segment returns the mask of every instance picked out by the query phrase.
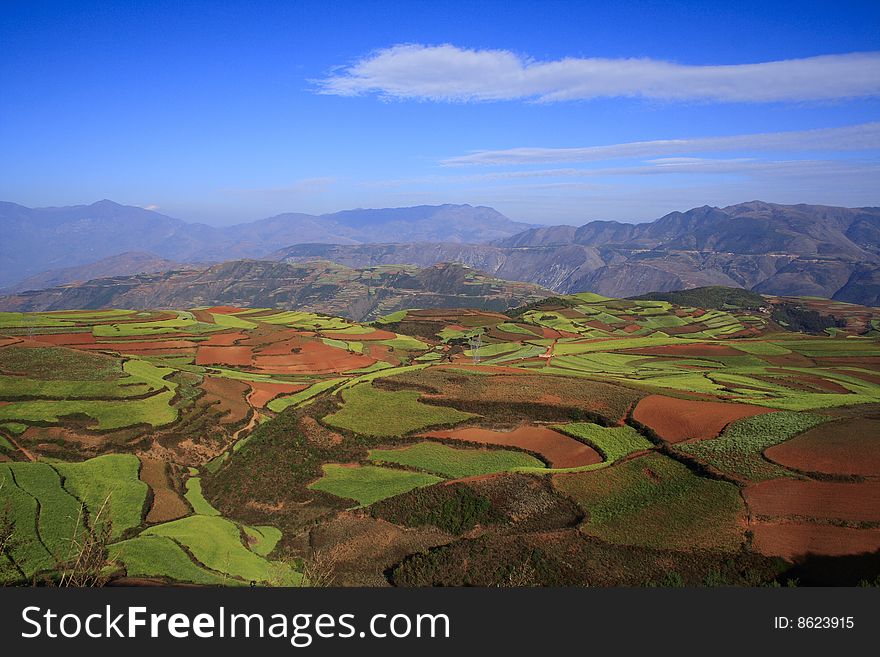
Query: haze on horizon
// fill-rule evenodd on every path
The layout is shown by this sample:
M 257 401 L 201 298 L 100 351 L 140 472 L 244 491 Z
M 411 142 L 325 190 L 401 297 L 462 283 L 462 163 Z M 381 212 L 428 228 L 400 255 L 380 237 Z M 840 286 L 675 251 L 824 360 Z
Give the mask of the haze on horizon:
M 350 208 L 452 203 L 492 206 L 517 222 L 582 224 L 593 219 L 641 221 L 704 204 L 723 206 L 751 200 L 848 206 L 880 206 L 880 6 L 875 2 L 743 3 L 710 7 L 700 2 L 632 2 L 612 7 L 566 2 L 403 3 L 381 2 L 331 7 L 313 1 L 286 5 L 259 2 L 174 3 L 4 2 L 0 24 L 0 198 L 33 207 L 84 204 L 106 198 L 188 220 L 223 226 L 287 212 L 327 213 Z

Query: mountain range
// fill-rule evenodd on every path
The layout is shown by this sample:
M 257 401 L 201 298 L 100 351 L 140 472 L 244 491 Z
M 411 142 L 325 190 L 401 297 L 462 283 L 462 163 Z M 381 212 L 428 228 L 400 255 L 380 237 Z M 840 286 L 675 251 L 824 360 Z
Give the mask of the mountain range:
M 103 200 L 89 205 L 45 208 L 30 208 L 10 202 L 0 202 L 0 224 L 3 238 L 0 242 L 0 287 L 11 287 L 33 276 L 47 271 L 84 265 L 127 252 L 145 252 L 178 262 L 219 262 L 236 259 L 261 257 L 284 246 L 301 242 L 348 244 L 395 241 L 483 242 L 514 235 L 532 225 L 512 221 L 492 208 L 466 205 L 419 206 L 402 208 L 348 210 L 319 216 L 297 213 L 287 213 L 252 222 L 223 227 L 187 222 L 154 211 Z
M 88 206 L 30 209 L 10 203 L 0 203 L 5 240 L 0 244 L 0 285 L 7 285 L 7 294 L 115 276 L 208 266 L 208 263 L 254 258 L 291 264 L 324 260 L 356 270 L 386 265 L 409 265 L 423 269 L 439 263 L 460 263 L 495 278 L 531 283 L 562 294 L 590 291 L 617 297 L 711 285 L 741 287 L 763 293 L 791 296 L 817 296 L 870 305 L 880 305 L 880 208 L 847 208 L 813 205 L 784 205 L 755 201 L 721 208 L 706 206 L 668 214 L 654 221 L 636 224 L 612 221 L 593 221 L 580 226 L 535 226 L 514 222 L 489 207 L 450 205 L 347 211 L 321 216 L 288 213 L 255 222 L 222 228 L 188 223 L 146 210 L 103 201 Z

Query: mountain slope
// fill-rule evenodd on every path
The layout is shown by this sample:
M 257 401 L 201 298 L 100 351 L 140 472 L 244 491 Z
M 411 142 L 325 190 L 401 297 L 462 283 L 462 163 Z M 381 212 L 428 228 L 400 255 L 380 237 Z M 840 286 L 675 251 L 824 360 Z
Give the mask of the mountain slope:
M 112 308 L 131 309 L 189 307 L 207 305 L 233 305 L 298 309 L 345 316 L 356 320 L 371 319 L 405 308 L 464 307 L 501 311 L 550 296 L 550 291 L 531 284 L 502 281 L 458 264 L 440 264 L 422 269 L 410 266 L 384 266 L 354 269 L 327 262 L 299 264 L 252 260 L 241 260 L 218 264 L 203 270 L 191 270 L 98 279 L 87 282 L 0 298 L 0 310 L 19 311 Z

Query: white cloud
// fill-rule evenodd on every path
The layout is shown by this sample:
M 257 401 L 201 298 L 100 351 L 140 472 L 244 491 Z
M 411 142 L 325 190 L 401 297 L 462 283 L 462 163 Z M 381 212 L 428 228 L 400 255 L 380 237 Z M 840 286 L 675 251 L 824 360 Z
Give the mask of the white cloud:
M 144 205 L 143 209 L 151 211 L 155 211 L 159 209 L 161 207 L 158 205 L 154 204 L 150 204 L 145 206 Z
M 656 140 L 574 148 L 517 148 L 487 151 L 479 151 L 443 160 L 443 165 L 490 165 L 529 164 L 555 162 L 586 162 L 620 158 L 653 157 L 703 152 L 760 151 L 852 151 L 880 149 L 880 121 L 844 127 L 770 133 L 762 133 L 717 137 Z
M 449 45 L 429 46 L 414 44 L 401 44 L 376 51 L 348 66 L 341 67 L 325 79 L 316 81 L 319 93 L 346 96 L 377 94 L 386 98 L 457 102 L 493 101 L 526 99 L 546 102 L 611 97 L 636 97 L 672 101 L 704 100 L 726 102 L 814 101 L 874 96 L 880 95 L 880 52 L 850 53 L 757 63 L 728 65 L 688 65 L 646 58 L 567 58 L 551 61 L 539 61 L 504 50 L 472 50 Z

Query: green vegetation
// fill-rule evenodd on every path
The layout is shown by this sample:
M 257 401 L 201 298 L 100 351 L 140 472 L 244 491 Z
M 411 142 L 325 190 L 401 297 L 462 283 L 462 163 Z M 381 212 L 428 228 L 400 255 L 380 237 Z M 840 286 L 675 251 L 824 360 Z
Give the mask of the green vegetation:
M 739 526 L 745 509 L 736 485 L 695 476 L 687 467 L 663 455 L 652 453 L 601 470 L 554 476 L 554 484 L 557 489 L 577 502 L 587 514 L 587 519 L 580 529 L 587 534 L 616 544 L 687 550 L 702 547 L 731 552 L 739 550 L 743 538 Z
M 760 294 L 744 289 L 719 286 L 708 286 L 670 292 L 656 292 L 630 298 L 634 300 L 642 300 L 665 301 L 681 306 L 686 306 L 700 308 L 723 309 L 729 308 L 756 309 L 766 306 L 768 304 Z
M 555 426 L 554 428 L 561 432 L 587 443 L 597 449 L 603 456 L 607 463 L 613 463 L 624 457 L 636 452 L 654 448 L 653 444 L 632 427 L 628 426 L 614 427 L 610 428 L 591 423 L 582 422 Z
M 13 345 L 0 349 L 0 370 L 13 374 L 26 374 L 28 379 L 38 379 L 52 381 L 68 380 L 85 381 L 103 381 L 121 377 L 123 373 L 121 359 L 89 352 L 59 347 L 18 347 Z
M 354 500 L 362 506 L 366 506 L 382 499 L 401 494 L 418 487 L 426 486 L 442 481 L 439 477 L 427 474 L 374 466 L 348 466 L 336 464 L 327 464 L 323 466 L 324 476 L 309 486 L 310 488 L 328 493 L 342 498 Z
M 344 404 L 340 410 L 324 418 L 325 422 L 332 426 L 349 430 L 362 435 L 391 437 L 405 435 L 411 432 L 432 426 L 454 424 L 470 418 L 474 415 L 447 407 L 430 405 L 419 402 L 422 393 L 407 390 L 399 391 L 386 391 L 375 388 L 370 384 L 362 384 L 342 392 Z
M 346 378 L 335 378 L 319 382 L 299 392 L 289 395 L 279 396 L 267 403 L 267 408 L 275 412 L 279 413 L 289 407 L 296 407 L 312 399 L 323 392 L 332 388 L 346 381 Z
M 790 471 L 766 460 L 761 456 L 764 450 L 774 445 L 784 442 L 809 429 L 829 420 L 828 416 L 782 411 L 737 420 L 729 425 L 718 438 L 676 445 L 677 449 L 706 463 L 722 472 L 747 480 L 756 481 L 793 475 Z
M 163 577 L 175 582 L 185 582 L 204 585 L 216 585 L 231 584 L 230 580 L 222 575 L 211 572 L 195 564 L 179 545 L 169 538 L 162 536 L 140 536 L 113 544 L 108 549 L 108 555 L 111 560 L 120 564 L 130 577 Z
M 37 501 L 39 511 L 38 520 L 38 532 L 40 539 L 54 560 L 63 561 L 70 557 L 74 543 L 80 536 L 84 520 L 81 504 L 63 488 L 58 472 L 48 464 L 36 462 L 7 463 L 18 486 Z
M 374 449 L 369 451 L 369 459 L 377 463 L 394 463 L 452 478 L 458 478 L 507 471 L 515 468 L 526 467 L 540 468 L 544 466 L 542 462 L 528 454 L 511 450 L 454 448 L 437 442 L 421 442 L 398 449 Z
M 451 534 L 459 534 L 472 530 L 475 526 L 488 524 L 496 519 L 490 499 L 467 487 L 451 485 L 452 486 L 436 486 L 414 489 L 405 495 L 377 502 L 370 507 L 371 514 L 397 524 L 412 527 L 432 526 Z
M 256 527 L 243 526 L 242 528 L 248 538 L 250 550 L 263 557 L 268 556 L 275 548 L 282 538 L 282 532 L 278 529 L 272 526 L 254 526 Z
M 215 509 L 203 496 L 200 477 L 191 477 L 185 482 L 186 490 L 185 497 L 192 507 L 195 514 L 210 516 L 219 516 L 220 512 Z
M 139 474 L 140 462 L 136 456 L 128 454 L 108 454 L 79 463 L 60 462 L 53 464 L 55 468 L 65 479 L 64 485 L 67 490 L 84 503 L 91 523 L 98 513 L 111 523 L 111 536 L 118 539 L 128 530 L 141 525 L 145 508 L 148 486 L 138 478 Z
M 814 310 L 807 309 L 792 303 L 780 303 L 775 305 L 771 314 L 771 319 L 791 331 L 812 334 L 823 334 L 827 329 L 846 326 L 846 321 L 829 315 L 824 315 Z
M 195 515 L 152 527 L 144 531 L 142 536 L 163 536 L 171 539 L 183 546 L 202 564 L 215 571 L 248 581 L 263 582 L 269 579 L 271 572 L 270 563 L 260 556 L 249 550 L 243 545 L 239 528 L 236 524 L 223 518 L 201 515 Z

